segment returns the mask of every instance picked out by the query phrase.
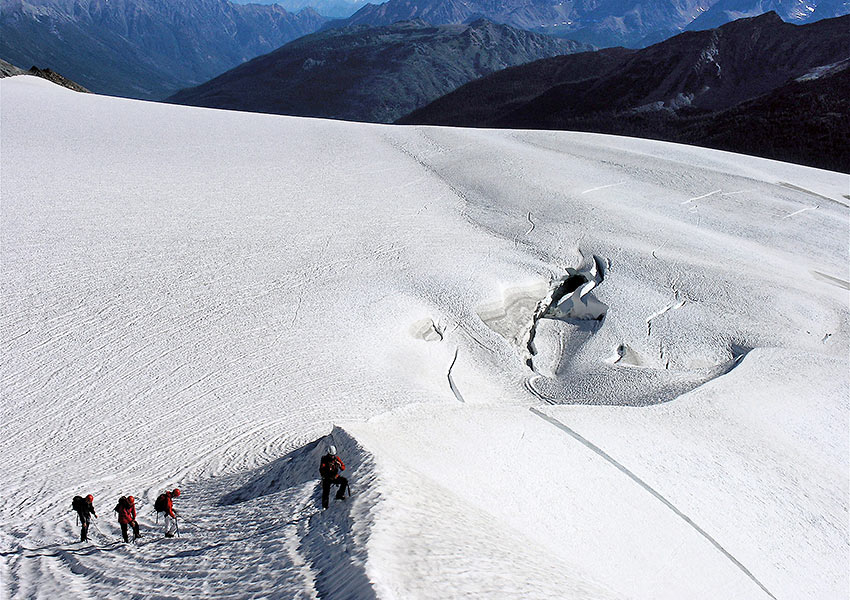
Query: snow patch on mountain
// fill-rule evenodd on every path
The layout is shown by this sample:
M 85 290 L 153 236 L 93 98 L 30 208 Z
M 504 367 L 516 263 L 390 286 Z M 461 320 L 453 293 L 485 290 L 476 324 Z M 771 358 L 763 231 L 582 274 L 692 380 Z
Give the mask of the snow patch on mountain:
M 850 57 L 848 59 L 827 65 L 820 66 L 813 69 L 807 73 L 796 79 L 796 81 L 805 81 L 814 80 L 833 75 L 842 71 L 850 67 Z
M 694 93 L 679 93 L 672 99 L 665 101 L 657 101 L 639 106 L 633 109 L 634 112 L 648 112 L 664 110 L 674 112 L 683 107 L 691 106 L 695 97 Z

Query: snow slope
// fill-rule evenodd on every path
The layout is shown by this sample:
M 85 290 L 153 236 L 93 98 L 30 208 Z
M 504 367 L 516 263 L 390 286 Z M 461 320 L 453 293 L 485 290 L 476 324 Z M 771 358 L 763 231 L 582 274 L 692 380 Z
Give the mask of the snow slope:
M 42 80 L 21 76 L 0 81 L 0 286 L 2 433 L 0 437 L 0 598 L 762 598 L 844 598 L 848 593 L 848 442 L 848 176 L 677 144 L 587 134 L 382 126 L 199 109 L 74 93 Z M 355 494 L 323 513 L 318 507 L 317 460 L 330 440 L 338 446 Z M 180 485 L 181 538 L 161 539 L 151 507 L 158 492 Z M 144 538 L 135 546 L 119 543 L 113 505 L 124 493 L 137 496 Z M 77 544 L 71 496 L 93 493 L 100 516 L 90 544 Z

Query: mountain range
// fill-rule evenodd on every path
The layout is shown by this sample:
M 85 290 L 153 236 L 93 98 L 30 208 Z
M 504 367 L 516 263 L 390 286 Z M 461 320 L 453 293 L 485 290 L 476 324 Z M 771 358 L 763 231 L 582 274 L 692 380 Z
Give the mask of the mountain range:
M 345 25 L 359 24 L 382 25 L 406 19 L 420 18 L 435 24 L 465 22 L 482 17 L 496 22 L 585 42 L 600 47 L 612 46 L 643 47 L 675 35 L 688 28 L 701 29 L 713 28 L 741 17 L 753 16 L 774 10 L 787 21 L 800 24 L 823 18 L 838 16 L 850 12 L 848 0 L 566 0 L 391 0 L 381 5 L 368 4 L 344 21 Z M 332 22 L 325 27 L 338 26 Z
M 213 0 L 0 0 L 0 58 L 14 64 L 48 66 L 95 92 L 146 99 L 163 99 L 186 87 L 197 86 L 253 58 L 273 51 L 290 41 L 320 29 L 347 28 L 356 25 L 377 27 L 418 18 L 435 25 L 466 24 L 481 19 L 602 47 L 614 46 L 643 47 L 684 31 L 712 28 L 734 19 L 773 10 L 786 21 L 799 24 L 850 13 L 850 0 L 391 0 L 381 5 L 345 0 Z M 329 16 L 343 16 L 360 9 L 348 18 L 331 20 Z
M 762 16 L 735 21 L 717 29 L 685 33 L 643 50 L 613 49 L 553 58 L 501 71 L 468 84 L 397 121 L 401 123 L 464 126 L 579 130 L 654 138 L 737 151 L 843 171 L 850 171 L 846 140 L 850 133 L 850 103 L 847 99 L 850 38 L 850 15 L 799 26 L 786 23 L 773 11 Z
M 0 0 L 0 57 L 16 65 L 47 65 L 95 92 L 146 99 L 161 99 L 182 88 L 203 82 L 247 60 L 270 51 L 291 40 L 318 29 L 327 19 L 309 8 L 293 15 L 277 5 L 241 5 L 222 0 Z
M 832 18 L 850 13 L 850 0 L 719 0 L 686 27 L 687 30 L 699 30 L 715 28 L 737 19 L 756 16 L 769 12 L 775 12 L 786 22 L 797 24 L 809 23 L 826 18 Z
M 313 8 L 320 14 L 328 17 L 345 18 L 351 15 L 368 3 L 364 0 L 251 0 L 233 0 L 240 4 L 275 4 L 279 5 L 290 12 L 298 12 L 306 8 Z
M 470 24 L 435 26 L 419 20 L 378 27 L 356 26 L 313 34 L 292 42 L 273 52 L 250 61 L 202 85 L 179 92 L 167 100 L 175 103 L 259 112 L 377 122 L 390 122 L 470 81 L 506 67 L 530 62 L 542 58 L 590 49 L 586 45 L 479 20 Z

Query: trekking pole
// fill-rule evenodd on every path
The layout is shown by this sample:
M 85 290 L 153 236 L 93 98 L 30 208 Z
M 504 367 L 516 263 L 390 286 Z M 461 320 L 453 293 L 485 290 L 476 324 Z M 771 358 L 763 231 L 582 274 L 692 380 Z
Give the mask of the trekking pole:
M 181 517 L 184 521 L 184 523 L 188 523 L 194 527 L 196 533 L 202 533 L 209 534 L 209 529 L 201 525 L 195 521 L 191 519 L 186 518 L 185 516 L 181 515 Z
M 181 517 L 184 521 L 184 523 L 187 523 L 199 529 L 201 528 L 192 520 L 188 519 L 184 516 L 181 516 Z
M 182 513 L 178 513 L 181 515 L 181 518 L 183 518 L 184 522 L 194 525 L 198 528 L 199 526 L 194 520 L 186 518 Z M 179 514 L 177 513 L 175 513 L 175 514 Z

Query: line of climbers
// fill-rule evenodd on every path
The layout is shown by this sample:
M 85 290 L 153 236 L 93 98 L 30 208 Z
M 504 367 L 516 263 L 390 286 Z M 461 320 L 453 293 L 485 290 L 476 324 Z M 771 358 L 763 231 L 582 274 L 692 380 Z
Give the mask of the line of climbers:
M 136 511 L 135 500 L 134 496 L 121 496 L 113 510 L 118 516 L 118 520 L 124 542 L 129 542 L 128 533 L 128 528 L 133 529 L 133 541 L 141 537 Z M 171 491 L 167 491 L 159 495 L 154 505 L 158 522 L 159 513 L 164 513 L 164 537 L 173 537 L 179 530 L 176 513 L 173 507 L 173 499 L 179 497 L 181 493 L 178 487 Z M 80 542 L 88 540 L 88 531 L 92 517 L 98 518 L 93 504 L 94 496 L 90 494 L 85 497 L 77 496 L 73 497 L 71 507 L 76 513 L 81 528 L 80 535 Z
M 347 478 L 339 474 L 347 468 L 337 454 L 335 446 L 329 445 L 326 454 L 322 456 L 319 470 L 322 484 L 322 507 L 327 510 L 331 486 L 335 485 L 339 486 L 335 498 L 344 501 L 346 490 L 351 495 L 350 487 Z M 164 513 L 164 536 L 170 538 L 179 533 L 177 515 L 173 507 L 173 500 L 181 495 L 180 488 L 164 492 L 158 496 L 154 505 L 158 523 L 159 513 Z M 133 541 L 141 537 L 136 511 L 134 496 L 121 496 L 113 511 L 117 513 L 124 542 L 128 542 L 128 528 L 133 530 Z M 76 512 L 81 529 L 79 541 L 86 541 L 88 537 L 88 530 L 91 523 L 91 517 L 98 518 L 93 505 L 93 497 L 90 493 L 87 497 L 75 496 L 72 501 L 72 509 Z

